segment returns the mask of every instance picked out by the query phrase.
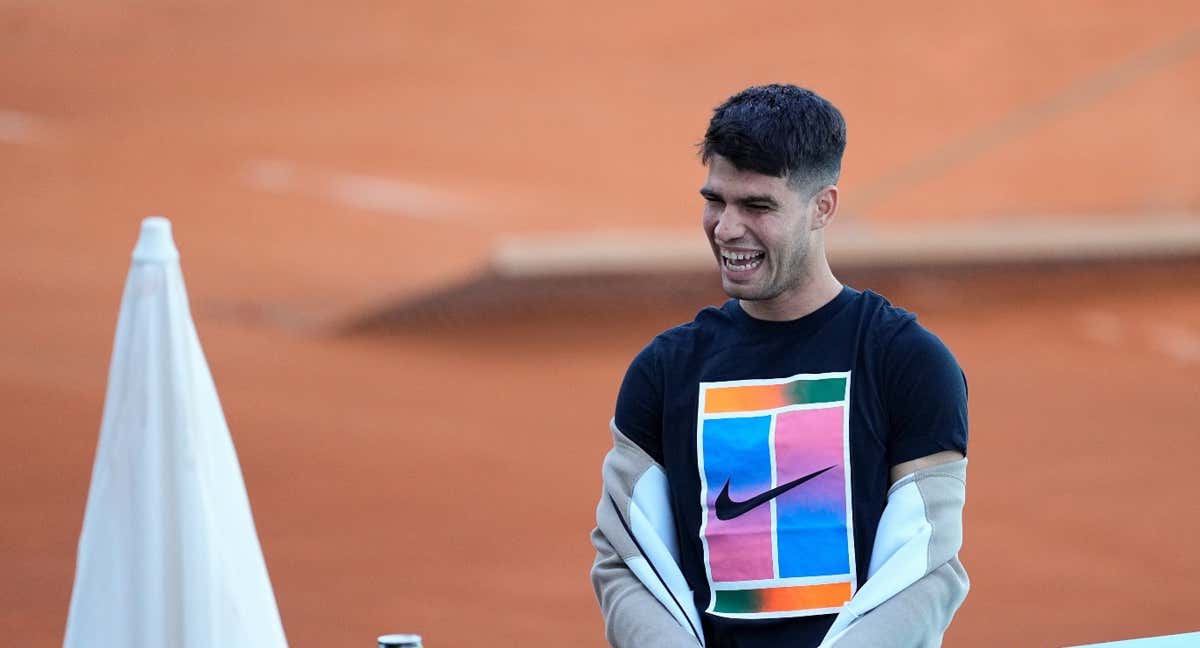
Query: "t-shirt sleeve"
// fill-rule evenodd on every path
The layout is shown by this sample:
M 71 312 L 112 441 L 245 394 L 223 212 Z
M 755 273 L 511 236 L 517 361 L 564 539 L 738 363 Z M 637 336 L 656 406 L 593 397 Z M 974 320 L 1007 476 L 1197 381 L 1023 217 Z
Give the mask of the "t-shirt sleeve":
M 618 430 L 644 450 L 659 464 L 663 464 L 662 437 L 662 411 L 663 405 L 662 376 L 653 341 L 634 358 L 627 371 L 617 397 L 615 420 Z
M 890 427 L 887 453 L 890 466 L 943 451 L 958 451 L 966 454 L 968 431 L 966 378 L 958 363 L 948 348 L 937 337 L 912 319 L 903 324 L 888 346 L 884 364 L 884 405 L 887 410 Z

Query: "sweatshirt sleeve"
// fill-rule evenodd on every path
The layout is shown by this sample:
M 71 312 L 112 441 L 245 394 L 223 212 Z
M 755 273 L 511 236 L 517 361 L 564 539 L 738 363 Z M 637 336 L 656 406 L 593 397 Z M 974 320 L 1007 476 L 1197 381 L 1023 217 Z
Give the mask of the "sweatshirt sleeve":
M 678 552 L 664 473 L 660 465 L 619 430 L 614 423 L 612 429 L 614 443 L 603 464 L 603 489 L 596 513 L 597 525 L 590 536 L 596 552 L 591 578 L 604 620 L 607 640 L 615 647 L 660 646 L 670 648 L 696 647 L 703 643 L 698 612 L 695 608 L 692 595 L 678 566 Z

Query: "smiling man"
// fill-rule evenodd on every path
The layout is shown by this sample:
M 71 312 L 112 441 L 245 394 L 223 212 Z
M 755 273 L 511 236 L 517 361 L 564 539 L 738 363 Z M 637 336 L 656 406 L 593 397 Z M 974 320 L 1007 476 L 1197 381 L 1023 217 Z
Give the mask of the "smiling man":
M 703 223 L 729 302 L 700 311 L 692 322 L 661 333 L 634 358 L 621 386 L 611 427 L 614 444 L 603 465 L 604 488 L 592 537 L 597 554 L 592 577 L 612 646 L 862 647 L 937 646 L 969 583 L 956 554 L 961 546 L 967 439 L 966 382 L 950 351 L 912 315 L 874 293 L 844 286 L 834 277 L 825 255 L 825 231 L 838 213 L 840 164 L 846 141 L 844 119 L 834 105 L 812 92 L 789 84 L 747 88 L 716 108 L 700 148 L 706 166 Z

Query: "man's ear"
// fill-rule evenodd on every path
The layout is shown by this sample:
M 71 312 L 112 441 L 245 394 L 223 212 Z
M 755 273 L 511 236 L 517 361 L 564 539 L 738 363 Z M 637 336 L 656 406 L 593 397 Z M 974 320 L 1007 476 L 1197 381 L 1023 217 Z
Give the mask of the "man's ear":
M 837 212 L 839 196 L 839 191 L 837 185 L 826 185 L 818 190 L 811 199 L 815 208 L 811 226 L 813 230 L 823 229 L 832 221 Z

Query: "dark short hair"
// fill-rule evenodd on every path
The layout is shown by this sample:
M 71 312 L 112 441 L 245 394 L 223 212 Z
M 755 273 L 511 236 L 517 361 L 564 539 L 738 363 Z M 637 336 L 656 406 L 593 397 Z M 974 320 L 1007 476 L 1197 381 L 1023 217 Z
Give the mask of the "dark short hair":
M 715 154 L 727 159 L 738 169 L 787 178 L 794 187 L 835 184 L 839 178 L 846 139 L 845 121 L 839 110 L 831 103 L 812 91 L 792 85 L 773 84 L 750 87 L 734 95 L 716 107 L 699 148 L 702 162 L 707 165 Z

